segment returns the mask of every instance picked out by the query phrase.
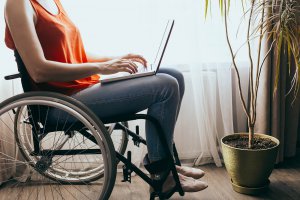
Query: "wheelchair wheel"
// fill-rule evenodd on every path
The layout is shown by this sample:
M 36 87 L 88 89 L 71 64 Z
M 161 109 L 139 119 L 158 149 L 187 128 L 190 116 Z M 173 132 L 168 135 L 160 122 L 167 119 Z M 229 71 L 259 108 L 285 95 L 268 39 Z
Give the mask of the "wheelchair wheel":
M 116 162 L 114 146 L 106 129 L 99 119 L 86 107 L 79 102 L 67 96 L 48 92 L 31 92 L 13 97 L 0 104 L 0 163 L 4 164 L 5 170 L 15 176 L 7 181 L 6 187 L 0 189 L 0 194 L 6 190 L 13 190 L 16 195 L 12 199 L 30 199 L 34 198 L 41 199 L 108 199 L 113 188 L 116 176 Z M 12 149 L 14 145 L 17 150 L 9 153 L 8 149 Z
M 30 141 L 29 136 L 32 135 L 28 133 L 31 131 L 31 126 L 28 120 L 30 118 L 26 115 L 28 115 L 28 111 L 26 106 L 21 106 L 23 107 L 19 107 L 16 111 L 15 118 L 15 129 L 14 133 L 18 133 L 15 138 L 19 139 L 20 138 L 18 134 L 21 132 L 26 134 L 23 134 L 23 141 L 19 143 L 30 145 L 32 146 L 28 146 L 25 148 L 29 148 L 32 152 L 34 148 L 32 142 L 28 142 Z M 124 155 L 127 148 L 129 137 L 127 131 L 126 131 L 122 129 L 117 129 L 115 128 L 116 124 L 115 122 L 114 124 L 112 124 L 108 127 L 108 131 L 111 137 L 116 152 L 121 153 L 119 154 Z M 120 122 L 122 125 L 128 128 L 128 122 Z M 95 170 L 93 171 L 100 170 L 98 169 L 102 167 L 98 165 L 98 167 L 91 170 Z M 120 160 L 116 159 L 116 163 L 118 164 Z M 26 116 L 27 120 L 28 121 L 24 120 L 24 116 Z M 89 174 L 89 171 L 85 171 L 86 174 Z M 22 150 L 21 148 L 21 152 L 24 153 Z

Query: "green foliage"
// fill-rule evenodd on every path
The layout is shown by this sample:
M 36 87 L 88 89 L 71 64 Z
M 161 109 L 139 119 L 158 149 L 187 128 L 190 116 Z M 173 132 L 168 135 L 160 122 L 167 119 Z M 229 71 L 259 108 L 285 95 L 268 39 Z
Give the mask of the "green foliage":
M 246 17 L 251 17 L 252 23 L 250 24 L 252 32 L 250 36 L 252 37 L 246 40 L 251 40 L 255 38 L 261 37 L 260 33 L 267 39 L 269 43 L 275 44 L 271 46 L 273 49 L 273 55 L 275 59 L 275 64 L 277 71 L 274 89 L 275 91 L 277 88 L 280 75 L 280 67 L 287 67 L 289 72 L 293 77 L 292 86 L 295 98 L 296 98 L 300 87 L 300 0 L 251 0 L 252 4 L 249 6 L 246 0 L 237 0 L 241 1 L 245 18 Z M 219 4 L 221 15 L 224 16 L 225 10 L 229 13 L 231 0 L 219 0 Z M 280 63 L 282 53 L 287 53 L 288 61 L 287 65 Z M 208 6 L 215 0 L 205 0 L 205 18 L 207 15 Z M 292 62 L 297 66 L 293 71 L 291 70 Z M 261 62 L 256 66 L 260 71 Z M 250 12 L 252 8 L 253 14 L 250 16 Z M 254 52 L 256 50 L 250 49 Z
M 245 0 L 241 0 L 244 15 L 242 19 L 248 21 L 247 26 L 247 37 L 245 43 L 242 45 L 248 45 L 248 55 L 250 62 L 250 74 L 249 72 L 250 88 L 249 97 L 250 101 L 248 109 L 241 89 L 241 81 L 236 59 L 237 54 L 240 49 L 240 47 L 235 53 L 232 47 L 228 31 L 229 27 L 228 26 L 227 17 L 230 6 L 230 0 L 219 0 L 219 4 L 221 15 L 223 16 L 224 20 L 227 43 L 231 54 L 232 65 L 237 75 L 239 94 L 245 114 L 247 115 L 249 128 L 254 127 L 256 120 L 256 110 L 258 90 L 262 68 L 269 55 L 272 55 L 275 61 L 274 66 L 276 70 L 274 88 L 274 92 L 277 90 L 280 74 L 283 68 L 287 68 L 289 75 L 293 76 L 290 91 L 294 91 L 294 99 L 296 101 L 300 86 L 300 0 L 250 0 L 250 4 Z M 270 45 L 265 55 L 261 55 L 262 44 L 264 39 Z M 250 45 L 250 41 L 254 39 L 258 39 L 258 45 L 257 49 Z M 214 0 L 205 0 L 205 16 L 206 18 L 208 6 Z M 252 148 L 252 142 L 253 134 L 250 130 L 249 135 L 249 148 Z M 286 64 L 281 62 L 282 55 L 284 55 L 288 58 Z M 257 53 L 257 61 L 254 65 L 252 53 Z M 256 71 L 256 79 L 254 82 L 254 71 Z M 291 69 L 292 64 L 295 65 L 295 69 Z
M 224 0 L 219 0 L 219 4 L 221 15 L 225 14 L 224 13 Z M 211 0 L 205 0 L 205 18 L 207 17 L 207 13 L 209 5 L 211 4 L 210 1 Z M 231 8 L 230 7 L 230 0 L 227 0 L 228 4 L 227 9 Z M 245 0 L 241 0 L 243 1 Z
M 299 3 L 295 0 L 283 0 L 272 2 L 272 6 L 270 8 L 270 15 L 268 19 L 267 25 L 272 26 L 271 30 L 269 34 L 272 35 L 272 40 L 277 41 L 275 47 L 276 65 L 277 71 L 275 83 L 275 89 L 277 89 L 279 78 L 280 67 L 288 67 L 289 74 L 291 72 L 291 64 L 292 62 L 297 66 L 293 75 L 292 87 L 294 88 L 295 99 L 299 90 L 300 83 L 299 74 L 300 67 L 299 63 L 300 57 L 300 23 L 299 19 L 300 15 L 300 10 Z M 280 63 L 281 59 L 280 60 L 282 52 L 286 53 L 288 57 L 288 62 L 286 66 Z

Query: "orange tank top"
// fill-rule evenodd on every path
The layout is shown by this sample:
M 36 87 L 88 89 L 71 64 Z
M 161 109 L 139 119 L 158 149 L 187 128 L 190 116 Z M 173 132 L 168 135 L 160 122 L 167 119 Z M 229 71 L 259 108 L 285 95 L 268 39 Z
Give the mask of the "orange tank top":
M 43 7 L 35 0 L 30 0 L 31 3 L 36 13 L 37 19 L 35 28 L 45 56 L 47 60 L 73 64 L 78 63 L 87 63 L 87 58 L 81 37 L 79 30 L 77 28 L 68 17 L 59 0 L 54 0 L 56 4 L 59 11 L 57 15 L 54 15 L 49 12 Z M 37 87 L 33 88 L 39 88 L 39 90 L 58 91 L 56 92 L 68 93 L 82 89 L 83 89 L 99 82 L 99 75 L 94 75 L 89 77 L 67 82 L 50 82 L 42 84 L 36 84 Z M 13 50 L 16 50 L 16 48 L 9 30 L 6 25 L 5 42 L 7 47 Z

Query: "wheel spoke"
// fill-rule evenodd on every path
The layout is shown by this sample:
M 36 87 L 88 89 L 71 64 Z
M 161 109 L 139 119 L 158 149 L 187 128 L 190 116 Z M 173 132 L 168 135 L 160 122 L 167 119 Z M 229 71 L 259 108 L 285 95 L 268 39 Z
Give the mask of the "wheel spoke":
M 0 174 L 8 172 L 12 174 L 0 189 L 0 196 L 11 194 L 11 198 L 16 199 L 69 199 L 76 199 L 80 200 L 85 199 L 99 199 L 108 198 L 114 184 L 116 168 L 115 163 L 115 158 L 111 157 L 114 153 L 113 145 L 104 127 L 95 116 L 90 114 L 91 112 L 76 102 L 56 94 L 45 95 L 38 93 L 20 95 L 9 103 L 7 102 L 0 107 L 0 128 L 4 127 L 4 131 L 0 130 Z M 121 145 L 120 142 L 123 136 L 116 136 L 117 141 L 116 145 Z M 86 154 L 92 152 L 89 150 L 102 152 L 100 154 Z M 89 135 L 84 136 L 80 134 L 80 131 L 86 131 Z M 2 150 L 2 146 L 6 148 L 13 148 L 13 151 Z M 62 155 L 52 155 L 52 152 L 57 152 Z M 12 114 L 12 110 L 17 111 Z

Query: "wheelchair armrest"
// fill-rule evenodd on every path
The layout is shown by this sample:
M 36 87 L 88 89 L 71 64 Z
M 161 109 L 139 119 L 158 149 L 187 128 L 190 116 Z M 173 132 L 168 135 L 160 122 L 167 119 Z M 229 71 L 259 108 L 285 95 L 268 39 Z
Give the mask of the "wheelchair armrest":
M 17 74 L 9 75 L 4 77 L 5 80 L 11 80 L 19 78 L 21 78 L 21 74 L 19 73 Z

